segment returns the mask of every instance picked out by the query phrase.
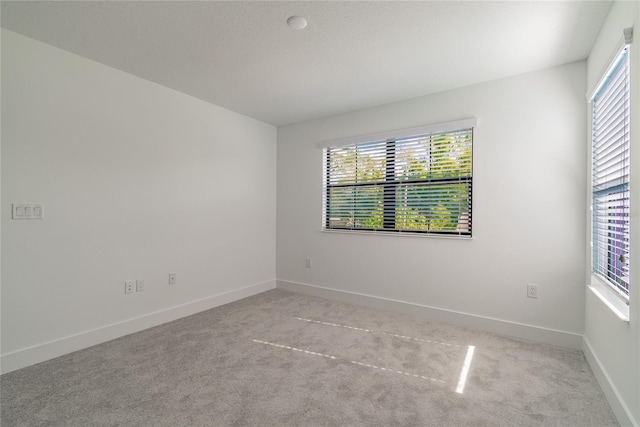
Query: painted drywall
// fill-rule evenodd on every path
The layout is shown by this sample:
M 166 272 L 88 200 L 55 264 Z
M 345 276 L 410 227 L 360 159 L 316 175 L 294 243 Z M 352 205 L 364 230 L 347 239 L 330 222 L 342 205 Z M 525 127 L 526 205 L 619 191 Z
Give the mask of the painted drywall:
M 329 288 L 350 295 L 363 295 L 467 314 L 470 327 L 480 317 L 580 336 L 583 332 L 585 281 L 585 219 L 586 105 L 584 99 L 587 64 L 583 61 L 560 67 L 387 105 L 279 128 L 278 133 L 277 274 L 279 286 Z M 469 118 L 479 120 L 474 135 L 473 240 L 333 233 L 322 231 L 322 150 L 315 145 L 326 140 Z M 525 297 L 527 283 L 539 285 L 539 295 L 536 300 Z M 312 268 L 305 268 L 305 258 L 312 258 Z
M 597 365 L 594 369 L 598 376 L 602 386 L 619 418 L 624 425 L 640 425 L 640 306 L 638 302 L 640 283 L 638 276 L 640 268 L 640 222 L 640 186 L 632 185 L 631 190 L 632 213 L 631 218 L 631 253 L 636 255 L 631 257 L 631 303 L 629 307 L 629 323 L 623 322 L 599 299 L 591 292 L 587 293 L 585 316 L 585 353 L 592 356 Z M 640 146 L 640 26 L 640 2 L 615 2 L 601 30 L 588 60 L 588 93 L 592 92 L 622 45 L 624 28 L 635 26 L 635 39 L 631 46 L 631 113 L 633 118 L 631 124 L 631 144 L 632 148 L 631 183 L 640 182 L 640 150 L 632 149 Z M 587 285 L 590 281 L 590 262 L 586 263 L 586 271 Z M 585 253 L 591 253 L 587 245 Z M 587 162 L 587 170 L 591 165 Z M 588 213 L 588 205 L 584 209 Z
M 16 368 L 20 357 L 34 361 L 68 350 L 178 317 L 197 309 L 275 286 L 276 130 L 277 128 L 3 29 L 2 40 L 2 350 L 4 371 Z M 43 221 L 11 220 L 11 203 L 43 203 Z M 145 278 L 145 291 L 126 295 L 124 281 Z M 48 344 L 75 339 L 77 343 L 47 351 Z M 177 272 L 177 285 L 168 285 L 169 272 Z M 135 327 L 122 327 L 130 320 L 139 320 Z M 77 340 L 84 334 L 92 335 L 90 340 Z

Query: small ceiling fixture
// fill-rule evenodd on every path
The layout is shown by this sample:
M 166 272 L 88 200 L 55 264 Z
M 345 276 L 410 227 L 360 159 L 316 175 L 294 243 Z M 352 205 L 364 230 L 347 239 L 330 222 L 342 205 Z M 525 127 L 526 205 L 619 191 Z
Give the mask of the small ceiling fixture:
M 300 16 L 292 16 L 287 19 L 287 23 L 289 27 L 296 30 L 300 30 L 304 29 L 307 25 L 307 20 L 304 18 Z

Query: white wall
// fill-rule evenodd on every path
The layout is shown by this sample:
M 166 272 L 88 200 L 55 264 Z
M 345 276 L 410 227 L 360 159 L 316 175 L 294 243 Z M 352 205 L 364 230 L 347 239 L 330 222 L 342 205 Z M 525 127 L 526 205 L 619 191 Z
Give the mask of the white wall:
M 591 292 L 587 292 L 585 319 L 585 352 L 614 410 L 623 425 L 640 425 L 640 306 L 638 302 L 640 291 L 640 256 L 640 190 L 640 186 L 631 185 L 632 214 L 631 219 L 631 303 L 629 309 L 630 323 L 624 323 Z M 635 26 L 635 35 L 631 53 L 631 87 L 632 91 L 631 108 L 633 116 L 631 134 L 632 158 L 631 183 L 640 183 L 640 150 L 635 149 L 640 146 L 640 24 L 640 2 L 615 2 L 589 57 L 588 64 L 588 91 L 593 90 L 613 59 L 622 42 L 622 32 L 624 28 Z M 586 263 L 586 271 L 587 285 L 590 281 L 590 262 Z M 585 251 L 590 254 L 590 248 Z
M 278 286 L 368 303 L 400 301 L 415 304 L 407 309 L 424 313 L 444 320 L 578 348 L 583 330 L 585 287 L 585 219 L 586 105 L 584 96 L 586 84 L 586 65 L 585 61 L 565 66 L 341 115 L 278 128 L 278 193 L 277 268 Z M 478 123 L 474 136 L 473 240 L 327 233 L 321 231 L 322 175 L 322 152 L 314 144 L 324 140 L 462 119 L 476 116 Z M 527 283 L 539 284 L 539 299 L 526 299 Z M 313 258 L 313 268 L 305 269 L 305 258 Z
M 2 368 L 4 372 L 270 288 L 275 287 L 276 128 L 9 31 L 2 30 Z M 41 221 L 11 221 L 11 202 L 44 203 L 45 218 Z M 124 280 L 146 278 L 146 291 L 125 296 Z M 177 272 L 177 286 L 168 286 L 168 272 Z

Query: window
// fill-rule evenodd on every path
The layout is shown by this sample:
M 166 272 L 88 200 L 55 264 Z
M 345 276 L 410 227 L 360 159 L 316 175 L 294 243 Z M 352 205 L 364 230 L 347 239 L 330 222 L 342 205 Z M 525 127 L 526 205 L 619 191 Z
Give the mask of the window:
M 361 138 L 362 142 L 343 144 L 331 144 L 325 148 L 324 201 L 324 229 L 379 232 L 435 234 L 449 236 L 472 236 L 472 154 L 473 126 L 475 119 L 453 123 L 399 131 L 400 136 L 390 137 L 393 133 Z
M 629 300 L 629 288 L 630 196 L 630 73 L 629 46 L 627 45 L 620 54 L 596 91 L 592 103 L 592 272 L 625 299 Z

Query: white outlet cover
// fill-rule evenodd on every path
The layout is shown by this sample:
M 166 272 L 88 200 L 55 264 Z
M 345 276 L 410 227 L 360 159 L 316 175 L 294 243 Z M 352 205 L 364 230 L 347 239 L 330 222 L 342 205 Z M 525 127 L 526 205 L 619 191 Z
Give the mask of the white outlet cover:
M 129 294 L 134 292 L 135 288 L 135 284 L 136 282 L 132 280 L 128 281 L 125 281 L 125 294 Z

